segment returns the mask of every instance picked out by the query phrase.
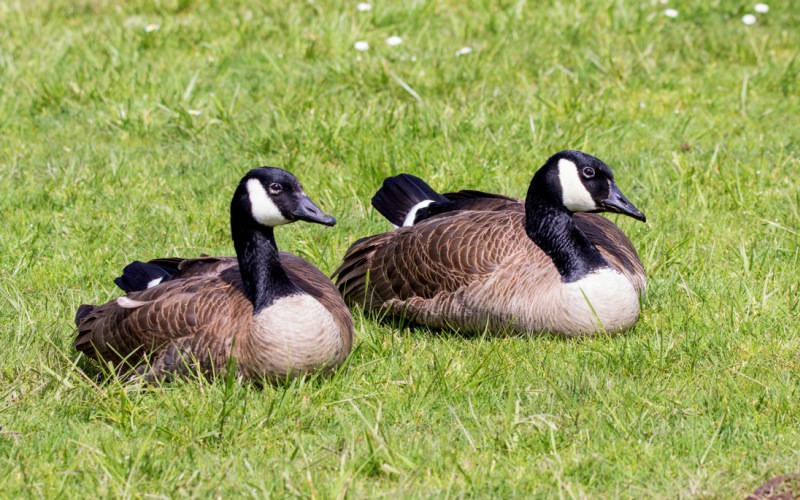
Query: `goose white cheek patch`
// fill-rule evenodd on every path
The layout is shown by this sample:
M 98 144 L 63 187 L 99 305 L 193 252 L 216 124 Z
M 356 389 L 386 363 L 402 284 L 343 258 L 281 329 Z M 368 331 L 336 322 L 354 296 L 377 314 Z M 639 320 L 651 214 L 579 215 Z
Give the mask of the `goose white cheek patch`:
M 291 222 L 283 216 L 278 208 L 268 195 L 260 181 L 256 179 L 249 179 L 246 185 L 251 206 L 251 212 L 254 219 L 259 223 L 265 226 L 273 227 L 285 224 Z
M 591 195 L 581 181 L 578 172 L 577 166 L 572 162 L 566 159 L 561 159 L 558 164 L 559 170 L 559 179 L 562 190 L 562 201 L 564 206 L 569 210 L 573 212 L 582 212 L 595 210 L 598 208 Z

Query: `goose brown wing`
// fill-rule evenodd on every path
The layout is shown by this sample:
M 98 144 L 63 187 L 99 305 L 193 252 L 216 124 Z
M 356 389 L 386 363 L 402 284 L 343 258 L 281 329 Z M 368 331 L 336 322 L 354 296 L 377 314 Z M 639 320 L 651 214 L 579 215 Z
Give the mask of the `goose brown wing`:
M 223 364 L 228 351 L 226 342 L 233 333 L 243 331 L 252 315 L 252 306 L 243 293 L 238 268 L 225 270 L 214 278 L 196 276 L 170 281 L 146 290 L 132 293 L 103 305 L 94 307 L 79 320 L 77 337 L 74 343 L 76 349 L 94 358 L 117 364 L 124 360 L 131 366 L 136 365 L 146 354 L 154 354 L 170 345 L 177 346 L 182 353 L 189 353 L 206 368 L 218 367 L 220 360 Z
M 598 249 L 606 260 L 628 278 L 636 291 L 643 295 L 646 287 L 646 274 L 637 252 L 630 240 L 622 230 L 611 221 L 600 215 L 592 213 L 576 213 L 573 218 L 577 226 Z
M 445 202 L 435 203 L 421 209 L 417 213 L 415 224 L 418 224 L 424 220 L 451 216 L 464 211 L 504 211 L 524 213 L 524 205 L 519 199 L 477 191 L 466 190 L 443 195 L 449 199 Z
M 335 272 L 339 289 L 348 301 L 373 307 L 391 299 L 405 300 L 414 297 L 431 298 L 440 293 L 452 292 L 488 277 L 516 250 L 514 242 L 525 241 L 521 214 L 511 211 L 488 212 L 462 211 L 443 217 L 435 217 L 406 228 L 401 228 L 360 241 L 349 249 L 341 266 Z
M 484 202 L 489 203 L 489 200 L 495 200 L 490 203 L 497 203 L 502 201 L 507 202 L 510 204 L 516 204 L 523 205 L 523 201 L 517 198 L 504 195 L 474 190 L 461 190 L 455 192 L 443 193 L 445 197 L 452 201 L 461 200 L 484 200 Z
M 174 268 L 175 272 L 173 279 L 190 277 L 195 276 L 216 276 L 225 270 L 238 265 L 238 261 L 236 257 L 217 257 L 205 255 L 194 258 L 163 258 L 150 260 L 148 263 L 156 264 L 162 266 Z

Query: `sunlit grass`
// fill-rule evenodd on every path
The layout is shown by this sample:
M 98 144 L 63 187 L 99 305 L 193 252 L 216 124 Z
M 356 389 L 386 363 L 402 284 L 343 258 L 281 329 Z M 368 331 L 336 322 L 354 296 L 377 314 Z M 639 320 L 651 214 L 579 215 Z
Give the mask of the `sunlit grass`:
M 800 470 L 800 293 L 800 207 L 798 102 L 800 17 L 792 2 L 771 3 L 753 26 L 741 22 L 755 7 L 741 2 L 448 2 L 374 3 L 369 11 L 336 2 L 79 1 L 0 2 L 0 262 L 0 491 L 10 496 L 341 496 L 345 495 L 607 497 L 739 497 L 776 473 Z M 390 228 L 368 205 L 383 177 L 405 171 L 420 175 L 441 191 L 470 188 L 523 196 L 532 173 L 551 154 L 567 147 L 585 150 L 612 165 L 622 191 L 648 215 L 647 225 L 612 215 L 638 248 L 650 279 L 639 325 L 624 337 L 581 340 L 471 337 L 384 324 L 355 310 L 357 342 L 347 366 L 331 379 L 314 379 L 261 389 L 228 381 L 181 380 L 161 387 L 131 387 L 104 378 L 72 349 L 74 311 L 80 303 L 102 303 L 118 295 L 112 280 L 132 259 L 231 253 L 227 210 L 235 183 L 251 167 L 266 164 L 288 168 L 300 178 L 310 196 L 340 221 L 335 228 L 296 224 L 277 231 L 278 244 L 331 273 L 351 241 Z

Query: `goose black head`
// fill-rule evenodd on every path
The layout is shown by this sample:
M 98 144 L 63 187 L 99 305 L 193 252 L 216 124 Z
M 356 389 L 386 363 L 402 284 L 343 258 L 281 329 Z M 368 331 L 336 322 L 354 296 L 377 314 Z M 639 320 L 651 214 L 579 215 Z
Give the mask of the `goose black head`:
M 645 215 L 630 202 L 621 192 L 614 181 L 614 176 L 609 166 L 594 156 L 575 150 L 565 150 L 550 157 L 544 166 L 534 175 L 529 192 L 529 198 L 532 194 L 535 199 L 541 199 L 552 204 L 560 204 L 571 212 L 600 212 L 605 211 L 623 214 L 641 221 L 646 221 Z
M 299 181 L 293 174 L 278 168 L 265 166 L 254 169 L 247 173 L 241 181 L 234 195 L 231 210 L 232 217 L 248 217 L 260 226 L 274 227 L 300 220 L 331 226 L 335 225 L 336 221 L 334 217 L 322 211 L 305 193 Z

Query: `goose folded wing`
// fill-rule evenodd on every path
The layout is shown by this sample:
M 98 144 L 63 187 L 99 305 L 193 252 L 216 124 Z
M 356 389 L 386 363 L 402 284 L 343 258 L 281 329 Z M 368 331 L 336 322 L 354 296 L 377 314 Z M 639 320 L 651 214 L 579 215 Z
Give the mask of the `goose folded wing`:
M 223 271 L 231 267 L 238 265 L 238 261 L 236 257 L 219 257 L 204 255 L 194 258 L 163 258 L 150 260 L 149 263 L 156 264 L 161 266 L 174 268 L 175 272 L 174 278 L 185 278 L 195 276 L 217 276 Z
M 444 196 L 451 201 L 462 200 L 475 200 L 479 199 L 486 200 L 496 200 L 496 202 L 504 201 L 510 204 L 518 204 L 522 205 L 523 201 L 517 198 L 499 194 L 491 193 L 475 190 L 460 190 L 460 191 L 444 193 Z
M 518 238 L 521 227 L 520 214 L 512 212 L 493 212 L 463 211 L 444 218 L 434 218 L 407 228 L 402 228 L 367 239 L 353 246 L 348 252 L 341 267 L 336 272 L 338 285 L 350 302 L 361 302 L 366 299 L 372 306 L 394 299 L 404 300 L 414 297 L 430 298 L 440 293 L 452 292 L 488 277 L 504 262 L 509 253 L 506 242 Z
M 171 343 L 180 344 L 182 350 L 201 356 L 210 351 L 215 351 L 214 344 L 227 342 L 223 332 L 237 332 L 241 327 L 237 324 L 250 315 L 244 313 L 252 310 L 252 306 L 242 293 L 240 282 L 223 273 L 220 277 L 213 279 L 190 278 L 171 281 L 147 290 L 130 293 L 104 305 L 94 307 L 78 324 L 78 335 L 74 343 L 75 348 L 92 357 L 118 363 L 124 360 L 133 366 L 146 355 L 157 351 Z

